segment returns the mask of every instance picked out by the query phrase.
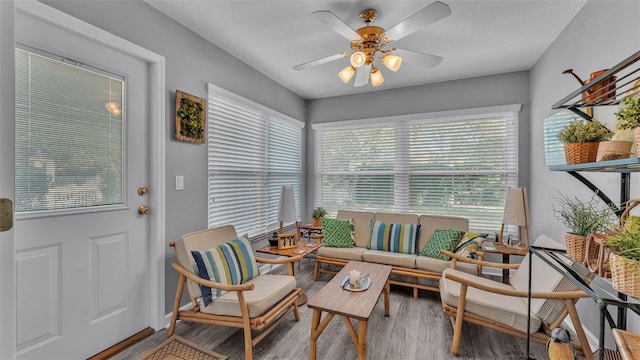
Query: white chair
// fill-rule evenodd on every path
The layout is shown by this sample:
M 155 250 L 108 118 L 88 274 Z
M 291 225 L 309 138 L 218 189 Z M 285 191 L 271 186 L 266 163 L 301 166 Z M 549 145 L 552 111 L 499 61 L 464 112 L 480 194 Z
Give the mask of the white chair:
M 296 285 L 296 281 L 293 275 L 293 262 L 302 260 L 301 256 L 279 259 L 264 259 L 255 257 L 247 239 L 238 237 L 233 226 L 224 226 L 191 233 L 184 235 L 174 243 L 169 244 L 174 248 L 178 262 L 171 265 L 180 275 L 176 292 L 172 318 L 168 332 L 168 337 L 173 336 L 177 320 L 188 321 L 239 328 L 244 329 L 245 359 L 252 359 L 252 348 L 276 327 L 290 312 L 294 313 L 295 320 L 299 321 L 300 317 L 296 303 L 302 292 Z M 201 278 L 198 274 L 198 265 L 192 252 L 196 250 L 196 256 L 201 250 L 219 249 L 221 244 L 227 244 L 237 239 L 235 246 L 242 246 L 245 255 L 242 259 L 242 264 L 236 267 L 256 275 L 251 279 L 236 286 Z M 288 275 L 259 274 L 256 262 L 275 264 L 288 264 Z M 179 310 L 185 282 L 193 307 L 188 310 Z M 211 303 L 207 297 L 209 288 L 212 294 Z M 252 337 L 252 330 L 261 331 L 258 335 Z
M 528 310 L 528 277 L 530 254 L 526 255 L 518 268 L 516 264 L 500 264 L 470 259 L 448 252 L 442 252 L 452 257 L 452 267 L 444 270 L 440 283 L 440 292 L 443 309 L 445 313 L 455 319 L 454 332 L 451 350 L 452 354 L 457 355 L 459 351 L 463 322 L 468 322 L 493 329 L 525 339 L 529 330 L 532 341 L 544 344 L 548 341 L 552 329 L 560 326 L 565 317 L 569 315 L 576 331 L 578 341 L 573 344 L 578 353 L 588 360 L 593 358 L 591 350 L 574 304 L 581 298 L 589 296 L 538 257 L 533 255 L 531 290 L 531 314 Z M 505 284 L 455 269 L 457 261 L 465 261 L 486 267 L 507 268 L 517 268 L 510 280 L 510 284 Z M 543 235 L 537 241 L 553 242 L 562 245 Z M 528 317 L 531 325 L 527 328 Z

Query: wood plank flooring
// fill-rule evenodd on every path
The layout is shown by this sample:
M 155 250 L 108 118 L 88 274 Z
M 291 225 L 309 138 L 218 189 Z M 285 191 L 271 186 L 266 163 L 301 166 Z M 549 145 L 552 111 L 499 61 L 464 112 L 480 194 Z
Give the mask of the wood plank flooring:
M 493 330 L 467 323 L 464 324 L 459 357 L 450 354 L 453 330 L 450 320 L 442 311 L 439 295 L 431 292 L 421 291 L 418 299 L 413 298 L 409 289 L 392 286 L 390 301 L 390 317 L 384 317 L 384 302 L 381 296 L 369 321 L 367 348 L 367 360 L 405 359 L 484 359 L 488 360 L 525 359 L 526 341 Z M 309 359 L 310 329 L 312 311 L 304 305 L 299 308 L 301 318 L 299 322 L 295 322 L 292 314 L 260 343 L 254 347 L 254 359 L 267 360 L 284 359 Z M 243 359 L 244 353 L 242 330 L 219 326 L 179 322 L 176 329 L 176 334 L 197 344 L 234 359 Z M 342 319 L 335 317 L 318 340 L 317 358 L 326 360 L 357 359 L 357 353 Z M 314 260 L 304 260 L 299 268 L 296 264 L 296 278 L 299 286 L 310 297 L 320 290 L 333 275 L 321 273 L 317 282 L 312 280 Z M 133 359 L 166 340 L 166 330 L 162 330 L 116 355 L 110 359 Z M 531 359 L 548 359 L 543 345 L 531 343 Z

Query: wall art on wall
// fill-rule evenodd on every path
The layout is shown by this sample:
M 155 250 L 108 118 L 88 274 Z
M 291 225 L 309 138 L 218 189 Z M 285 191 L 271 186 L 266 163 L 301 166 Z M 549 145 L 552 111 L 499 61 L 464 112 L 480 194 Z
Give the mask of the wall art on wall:
M 186 93 L 176 89 L 176 129 L 175 138 L 178 140 L 199 143 L 205 143 L 206 139 L 206 100 Z

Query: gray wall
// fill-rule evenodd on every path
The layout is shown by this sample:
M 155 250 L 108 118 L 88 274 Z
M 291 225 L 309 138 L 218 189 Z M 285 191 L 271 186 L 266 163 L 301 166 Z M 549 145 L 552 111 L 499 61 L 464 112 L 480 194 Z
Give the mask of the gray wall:
M 360 119 L 410 114 L 474 108 L 512 104 L 522 104 L 522 109 L 519 115 L 519 161 L 520 167 L 518 176 L 520 185 L 528 188 L 529 170 L 529 140 L 528 131 L 530 124 L 529 71 L 516 72 L 440 83 L 345 96 L 320 99 L 308 101 L 306 118 L 309 124 L 343 120 Z M 313 191 L 314 187 L 313 168 L 313 131 L 309 125 L 307 131 L 309 150 L 307 154 L 307 206 L 308 210 L 313 207 Z
M 577 81 L 570 76 L 561 74 L 564 69 L 572 68 L 584 78 L 594 71 L 611 67 L 640 49 L 640 1 L 592 1 L 587 3 L 531 70 L 531 117 L 530 140 L 531 145 L 530 184 L 529 198 L 532 224 L 531 234 L 534 238 L 543 232 L 557 239 L 563 239 L 563 235 L 566 230 L 560 221 L 553 216 L 552 205 L 560 193 L 587 200 L 593 195 L 588 189 L 567 173 L 549 171 L 544 162 L 543 137 L 543 119 L 552 113 L 552 105 L 579 87 Z M 618 174 L 588 173 L 584 175 L 597 185 L 614 201 L 618 200 L 620 178 Z M 596 309 L 591 299 L 579 301 L 579 311 L 582 319 L 593 334 L 597 334 L 598 322 Z M 617 107 L 608 106 L 595 109 L 595 115 L 600 118 L 612 120 Z M 632 175 L 631 198 L 637 198 L 640 194 L 640 184 L 637 177 Z M 637 332 L 640 328 L 640 323 L 636 316 L 630 323 L 629 328 Z
M 209 82 L 293 117 L 304 121 L 304 100 L 265 76 L 141 1 L 63 1 L 57 0 L 42 2 L 164 56 L 166 60 L 166 131 L 167 135 L 166 150 L 166 242 L 174 241 L 181 234 L 207 228 L 207 145 L 198 145 L 174 140 L 174 127 L 175 89 L 181 90 L 203 98 L 207 98 L 206 83 Z M 169 265 L 174 259 L 173 251 L 167 245 L 166 252 L 165 310 L 171 312 L 177 281 L 177 274 Z M 175 175 L 184 175 L 184 191 L 175 191 L 173 187 Z

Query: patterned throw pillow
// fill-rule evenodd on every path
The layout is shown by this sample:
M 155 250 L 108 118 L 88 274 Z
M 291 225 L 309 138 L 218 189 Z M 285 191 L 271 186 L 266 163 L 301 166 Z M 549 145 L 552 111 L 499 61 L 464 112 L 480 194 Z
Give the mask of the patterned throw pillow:
M 449 230 L 436 230 L 429 239 L 419 255 L 431 257 L 443 260 L 450 260 L 450 257 L 440 253 L 440 250 L 453 251 L 464 234 L 463 231 L 447 229 Z
M 195 262 L 197 273 L 201 278 L 218 282 L 222 284 L 235 285 L 241 284 L 250 280 L 259 274 L 259 272 L 253 252 L 248 239 L 244 238 L 238 238 L 228 243 L 224 243 L 207 250 L 191 251 Z M 224 292 L 218 289 L 214 291 L 210 288 L 205 286 L 201 286 L 201 290 L 203 297 L 204 305 L 207 306 L 216 298 L 221 296 Z
M 370 240 L 367 247 L 368 249 L 379 250 L 401 253 L 410 254 L 415 254 L 417 241 L 419 237 L 420 225 L 418 224 L 386 224 L 379 221 L 372 221 L 372 231 Z
M 454 253 L 460 253 L 465 250 L 471 252 L 477 250 L 489 234 L 484 233 L 472 232 L 466 232 L 462 238 L 459 242 L 457 247 L 455 248 Z
M 323 246 L 329 247 L 352 248 L 355 243 L 354 236 L 355 228 L 353 219 L 346 220 L 332 219 L 324 217 L 322 220 Z

